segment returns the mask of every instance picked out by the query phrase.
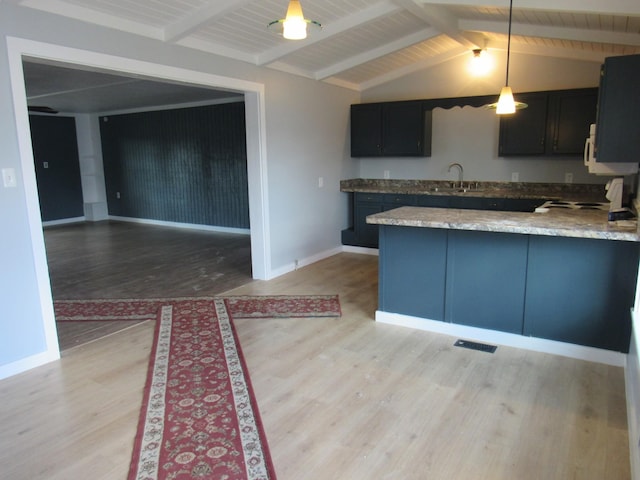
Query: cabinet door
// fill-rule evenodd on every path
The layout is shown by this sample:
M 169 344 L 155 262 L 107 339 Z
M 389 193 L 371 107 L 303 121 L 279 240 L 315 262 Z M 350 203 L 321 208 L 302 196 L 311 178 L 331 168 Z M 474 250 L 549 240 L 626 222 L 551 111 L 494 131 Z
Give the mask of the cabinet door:
M 503 210 L 504 199 L 500 198 L 469 197 L 460 196 L 451 196 L 450 208 L 483 210 Z
M 504 233 L 450 230 L 447 259 L 445 318 L 448 322 L 513 333 L 522 334 L 528 241 L 527 236 Z
M 585 140 L 589 135 L 589 126 L 596 121 L 597 95 L 597 88 L 585 90 L 560 92 L 551 96 L 549 100 L 549 140 L 547 144 L 548 153 L 554 155 L 579 155 L 583 153 Z
M 639 246 L 636 242 L 613 241 L 559 237 L 531 236 L 530 241 L 525 306 L 524 335 L 625 352 L 628 350 L 631 329 L 630 310 L 633 305 L 637 273 Z
M 543 93 L 516 94 L 517 100 L 528 104 L 527 108 L 518 111 L 512 115 L 500 116 L 500 131 L 499 156 L 520 155 L 543 155 L 545 151 L 545 144 L 547 113 L 547 103 L 548 95 Z
M 450 203 L 453 196 L 439 195 L 419 195 L 417 199 L 417 205 L 420 206 L 438 208 L 450 208 Z
M 378 247 L 378 225 L 366 223 L 366 216 L 382 212 L 383 208 L 384 194 L 376 193 L 355 193 L 354 229 L 358 244 L 365 247 Z
M 424 116 L 421 102 L 393 102 L 384 104 L 382 108 L 382 148 L 384 156 L 418 156 L 423 155 L 424 120 Z
M 640 55 L 608 57 L 602 69 L 596 133 L 596 156 L 599 162 L 632 162 L 637 163 L 640 159 L 640 135 L 636 132 L 640 123 L 640 91 L 637 87 L 640 83 Z
M 513 199 L 507 198 L 503 200 L 503 211 L 528 212 L 534 212 L 535 209 L 545 203 L 547 199 L 543 198 L 535 199 Z
M 384 194 L 383 200 L 384 204 L 384 211 L 405 206 L 417 206 L 417 199 L 416 195 L 404 194 Z
M 382 147 L 381 104 L 360 104 L 351 106 L 351 157 L 376 156 L 380 156 Z
M 379 260 L 379 310 L 434 320 L 444 321 L 444 300 L 447 248 L 447 230 L 441 229 L 403 227 L 382 225 L 380 229 L 381 254 Z

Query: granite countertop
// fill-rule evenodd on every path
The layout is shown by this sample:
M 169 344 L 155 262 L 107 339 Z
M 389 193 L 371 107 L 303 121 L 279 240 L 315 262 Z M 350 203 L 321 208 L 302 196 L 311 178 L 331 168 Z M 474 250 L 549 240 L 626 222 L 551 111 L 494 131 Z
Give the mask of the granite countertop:
M 604 185 L 584 184 L 542 183 L 465 181 L 463 183 L 465 188 L 452 187 L 452 181 L 432 180 L 405 180 L 383 179 L 367 179 L 357 178 L 340 181 L 340 190 L 346 192 L 403 194 L 482 197 L 493 198 L 542 198 L 551 200 L 587 201 L 606 202 Z
M 385 225 L 479 231 L 540 235 L 640 242 L 640 237 L 636 220 L 628 221 L 609 222 L 607 210 L 552 209 L 544 213 L 532 213 L 421 207 L 402 207 L 368 216 L 367 223 Z

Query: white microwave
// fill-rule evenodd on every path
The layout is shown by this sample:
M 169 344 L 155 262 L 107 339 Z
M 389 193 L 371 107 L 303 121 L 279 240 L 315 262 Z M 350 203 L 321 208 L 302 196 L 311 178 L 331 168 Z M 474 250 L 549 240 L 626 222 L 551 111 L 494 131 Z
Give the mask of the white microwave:
M 595 156 L 595 139 L 596 125 L 591 123 L 589 136 L 586 140 L 584 154 L 584 164 L 588 167 L 589 173 L 598 175 L 617 176 L 631 175 L 638 172 L 638 163 L 628 162 L 611 163 L 607 162 L 598 162 Z

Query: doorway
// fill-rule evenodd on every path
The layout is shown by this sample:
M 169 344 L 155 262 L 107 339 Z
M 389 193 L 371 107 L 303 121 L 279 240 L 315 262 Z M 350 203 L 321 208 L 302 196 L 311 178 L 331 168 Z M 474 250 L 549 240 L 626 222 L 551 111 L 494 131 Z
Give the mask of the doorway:
M 251 258 L 253 277 L 257 279 L 269 279 L 271 267 L 268 244 L 268 213 L 267 202 L 264 88 L 262 84 L 185 69 L 59 46 L 16 38 L 7 38 L 9 65 L 20 153 L 23 181 L 26 194 L 27 209 L 41 302 L 42 315 L 47 345 L 47 356 L 56 355 L 59 350 L 57 339 L 41 218 L 39 208 L 31 143 L 22 63 L 23 57 L 41 58 L 49 61 L 75 65 L 155 79 L 213 88 L 230 89 L 243 92 L 245 99 L 247 140 L 247 163 L 249 195 L 249 211 L 251 230 Z

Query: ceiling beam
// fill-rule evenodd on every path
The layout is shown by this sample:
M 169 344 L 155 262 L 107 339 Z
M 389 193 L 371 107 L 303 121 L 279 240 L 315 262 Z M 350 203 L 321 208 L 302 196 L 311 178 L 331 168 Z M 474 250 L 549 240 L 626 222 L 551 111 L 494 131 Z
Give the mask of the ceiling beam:
M 433 37 L 437 36 L 441 33 L 433 28 L 427 28 L 381 46 L 362 53 L 331 65 L 316 72 L 315 79 L 320 80 L 327 78 L 360 65 L 411 46 Z
M 320 41 L 324 41 L 331 37 L 360 26 L 366 23 L 388 15 L 400 10 L 400 7 L 388 1 L 382 1 L 372 6 L 323 26 L 322 33 L 318 33 L 304 40 L 287 42 L 282 45 L 269 50 L 259 55 L 257 65 L 262 66 L 273 62 L 300 49 L 308 46 Z
M 585 42 L 636 46 L 640 46 L 640 34 L 608 31 L 549 26 L 515 23 L 512 26 L 512 35 L 515 35 Z M 489 32 L 508 34 L 508 26 L 501 22 L 469 20 L 460 20 L 459 24 L 461 29 L 472 31 Z
M 394 0 L 396 4 L 400 5 L 415 16 L 419 18 L 432 27 L 437 29 L 441 32 L 468 49 L 483 48 L 485 42 L 481 35 L 478 35 L 472 32 L 465 32 L 460 29 L 458 25 L 458 19 L 449 13 L 448 9 L 442 6 L 423 3 L 417 0 Z
M 204 5 L 191 11 L 185 16 L 174 22 L 164 27 L 164 41 L 169 42 L 176 42 L 191 34 L 199 28 L 218 17 L 220 17 L 232 10 L 240 8 L 245 4 L 249 3 L 252 0 L 210 0 Z
M 640 2 L 637 0 L 564 0 L 560 1 L 556 0 L 517 0 L 516 4 L 514 8 L 558 12 L 565 12 L 595 14 L 629 16 L 640 16 Z M 509 8 L 509 0 L 437 0 L 435 3 L 427 0 L 416 0 L 417 3 L 429 5 L 459 6 L 490 7 Z

